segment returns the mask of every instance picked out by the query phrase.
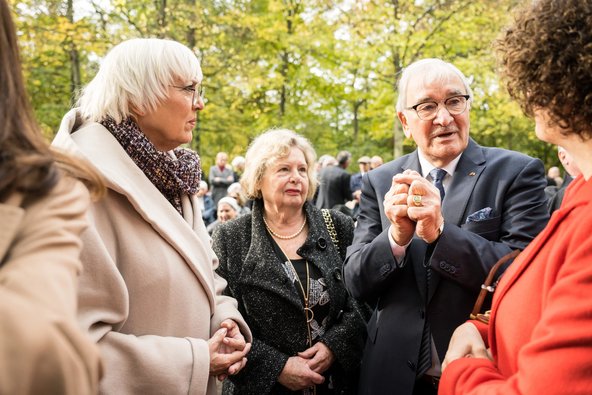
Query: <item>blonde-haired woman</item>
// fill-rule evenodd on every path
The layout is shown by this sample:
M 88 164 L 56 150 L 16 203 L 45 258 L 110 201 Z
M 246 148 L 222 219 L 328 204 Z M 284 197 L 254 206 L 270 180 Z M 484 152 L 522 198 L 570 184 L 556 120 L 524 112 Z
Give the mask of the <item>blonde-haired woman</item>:
M 100 346 L 104 360 L 105 374 L 101 384 L 101 394 L 215 394 L 215 378 L 237 373 L 244 365 L 250 333 L 236 306 L 236 300 L 222 295 L 226 282 L 213 272 L 217 264 L 201 214 L 196 194 L 201 174 L 199 157 L 193 152 L 178 146 L 191 141 L 197 111 L 205 107 L 200 92 L 202 75 L 199 63 L 192 51 L 178 42 L 156 39 L 134 39 L 122 43 L 113 48 L 105 58 L 97 75 L 83 91 L 78 106 L 65 116 L 54 143 L 88 159 L 105 177 L 108 190 L 106 198 L 92 206 L 90 230 L 83 235 L 82 261 L 85 269 L 79 296 L 79 321 Z
M 228 280 L 227 292 L 238 300 L 239 308 L 253 331 L 253 345 L 246 368 L 224 383 L 224 394 L 287 394 L 298 393 L 313 394 L 354 393 L 365 335 L 365 325 L 358 305 L 348 294 L 343 285 L 341 269 L 346 247 L 351 243 L 353 234 L 353 220 L 341 213 L 333 210 L 323 213 L 309 202 L 316 190 L 315 153 L 308 140 L 291 131 L 279 129 L 266 132 L 255 139 L 246 154 L 246 164 L 241 183 L 248 198 L 255 200 L 251 214 L 220 225 L 213 236 L 214 248 L 220 259 L 219 273 Z

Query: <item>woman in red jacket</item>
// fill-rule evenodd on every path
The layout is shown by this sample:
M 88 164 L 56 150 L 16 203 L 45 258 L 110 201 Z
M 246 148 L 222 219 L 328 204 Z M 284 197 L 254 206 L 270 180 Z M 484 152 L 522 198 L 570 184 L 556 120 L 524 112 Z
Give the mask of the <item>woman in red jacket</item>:
M 541 0 L 530 3 L 518 16 L 513 26 L 507 30 L 498 44 L 503 72 L 511 95 L 519 101 L 526 113 L 534 117 L 537 137 L 544 141 L 565 147 L 582 170 L 582 174 L 568 188 L 561 208 L 553 214 L 547 226 L 521 254 L 504 274 L 494 296 L 490 327 L 471 321 L 458 328 L 452 338 L 444 362 L 439 394 L 505 394 L 592 394 L 592 178 L 592 21 L 592 2 L 577 0 Z

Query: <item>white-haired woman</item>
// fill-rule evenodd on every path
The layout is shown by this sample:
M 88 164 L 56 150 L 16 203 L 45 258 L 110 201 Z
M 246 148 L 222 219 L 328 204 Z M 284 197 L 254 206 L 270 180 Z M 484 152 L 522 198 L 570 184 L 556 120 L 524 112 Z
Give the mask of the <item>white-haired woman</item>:
M 205 107 L 200 92 L 202 75 L 198 60 L 188 48 L 174 41 L 155 39 L 132 39 L 113 48 L 102 62 L 99 72 L 83 91 L 77 106 L 65 116 L 54 144 L 87 158 L 104 176 L 108 190 L 107 197 L 91 207 L 91 227 L 83 236 L 82 260 L 84 268 L 79 295 L 79 321 L 100 346 L 104 364 L 104 376 L 100 386 L 101 394 L 215 394 L 215 378 L 237 373 L 244 366 L 250 332 L 237 309 L 235 300 L 221 294 L 227 283 L 213 272 L 216 262 L 195 196 L 201 173 L 199 157 L 194 152 L 177 147 L 191 140 L 197 112 Z
M 219 224 L 226 222 L 235 218 L 239 215 L 240 207 L 237 201 L 233 197 L 227 196 L 222 198 L 218 201 L 217 208 L 217 219 L 213 222 L 207 226 L 207 231 L 211 236 L 217 228 Z
M 350 394 L 355 392 L 357 375 L 365 336 L 365 324 L 359 307 L 344 288 L 341 273 L 345 250 L 353 238 L 353 220 L 341 213 L 333 210 L 324 213 L 309 202 L 316 188 L 315 153 L 308 140 L 290 130 L 272 130 L 261 135 L 254 140 L 246 155 L 246 166 L 241 181 L 247 197 L 255 200 L 252 213 L 220 225 L 213 236 L 213 246 L 220 259 L 218 271 L 228 282 L 227 292 L 238 300 L 239 306 L 253 333 L 253 345 L 247 365 L 239 374 L 224 382 L 224 394 Z

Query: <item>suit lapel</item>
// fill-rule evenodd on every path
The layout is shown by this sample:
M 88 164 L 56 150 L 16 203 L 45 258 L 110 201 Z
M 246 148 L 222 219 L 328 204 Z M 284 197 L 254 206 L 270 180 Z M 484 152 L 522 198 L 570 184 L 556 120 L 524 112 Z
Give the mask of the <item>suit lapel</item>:
M 410 154 L 409 156 L 405 162 L 401 164 L 401 172 L 405 171 L 406 170 L 412 170 L 416 171 L 421 174 L 422 174 L 422 172 L 420 164 L 418 155 L 417 150 Z M 390 184 L 389 187 L 390 189 Z
M 479 146 L 470 138 L 469 142 L 458 163 L 452 178 L 451 182 L 446 191 L 446 195 L 442 204 L 442 213 L 446 223 L 455 224 L 460 226 L 464 220 L 463 215 L 478 180 L 486 165 L 484 156 Z M 435 293 L 440 279 L 438 271 L 432 270 L 428 299 L 428 303 Z M 431 251 L 427 251 L 425 259 L 429 259 L 431 255 Z
M 298 291 L 290 280 L 283 267 L 283 264 L 275 252 L 272 246 L 272 242 L 266 232 L 267 232 L 262 224 L 262 205 L 261 201 L 256 201 L 253 207 L 251 226 L 250 230 L 252 237 L 249 249 L 244 261 L 238 280 L 239 284 L 249 287 L 258 287 L 274 293 L 297 307 L 302 308 L 302 303 Z
M 464 221 L 463 215 L 477 182 L 486 166 L 485 158 L 481 149 L 471 138 L 467 147 L 461 156 L 452 178 L 450 185 L 447 189 L 445 198 L 442 206 L 442 210 L 445 222 L 460 226 Z

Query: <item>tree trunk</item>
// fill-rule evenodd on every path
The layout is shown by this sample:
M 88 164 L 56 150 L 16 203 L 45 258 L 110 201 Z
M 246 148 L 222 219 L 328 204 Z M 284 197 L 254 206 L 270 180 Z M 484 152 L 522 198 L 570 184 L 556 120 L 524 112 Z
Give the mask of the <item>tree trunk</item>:
M 69 44 L 69 48 L 68 52 L 70 63 L 70 97 L 71 105 L 73 105 L 76 100 L 76 97 L 78 90 L 81 86 L 81 82 L 80 63 L 79 54 L 73 39 Z M 67 17 L 68 21 L 72 24 L 74 23 L 73 0 L 67 0 Z
M 201 147 L 201 113 L 199 110 L 196 114 L 196 125 L 193 132 L 193 136 L 191 144 L 191 148 L 200 153 Z M 196 38 L 196 33 L 197 29 L 194 25 L 190 25 L 185 33 L 187 46 L 193 51 L 195 52 L 197 43 Z M 186 2 L 191 13 L 196 14 L 196 0 L 187 0 Z M 198 18 L 193 18 L 193 22 Z
M 157 15 L 158 35 L 159 38 L 165 38 L 166 34 L 167 21 L 166 18 L 166 7 L 167 5 L 166 0 L 156 0 L 156 6 L 158 11 Z
M 399 51 L 396 47 L 392 47 L 392 54 L 393 77 L 392 86 L 394 97 L 394 101 L 393 106 L 395 115 L 393 121 L 393 160 L 403 155 L 403 144 L 405 136 L 397 116 L 396 104 L 398 93 L 398 83 L 397 76 L 399 76 L 402 69 L 402 60 Z M 399 20 L 399 0 L 391 0 L 393 7 L 393 26 L 398 26 Z M 392 35 L 395 35 L 395 39 L 397 39 L 397 30 L 393 29 Z

